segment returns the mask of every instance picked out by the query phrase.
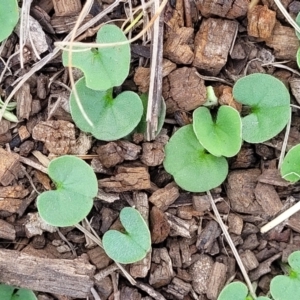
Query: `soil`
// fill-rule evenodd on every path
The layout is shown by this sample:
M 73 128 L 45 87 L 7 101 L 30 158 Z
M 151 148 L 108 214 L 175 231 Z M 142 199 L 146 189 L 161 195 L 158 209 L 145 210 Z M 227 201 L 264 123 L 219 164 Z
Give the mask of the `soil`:
M 244 75 L 259 72 L 273 75 L 281 80 L 291 91 L 291 103 L 299 104 L 299 75 L 295 57 L 299 43 L 294 30 L 287 22 L 272 0 L 262 0 L 253 10 L 248 10 L 248 0 L 215 1 L 209 0 L 169 0 L 163 14 L 164 34 L 162 72 L 156 76 L 163 76 L 161 90 L 167 106 L 167 115 L 161 134 L 149 142 L 142 134 L 111 142 L 100 141 L 76 128 L 69 112 L 68 101 L 70 90 L 68 71 L 62 66 L 61 55 L 54 56 L 40 68 L 35 65 L 39 60 L 50 56 L 55 48 L 54 42 L 63 40 L 73 28 L 85 1 L 33 0 L 30 9 L 30 30 L 36 51 L 28 40 L 23 49 L 23 69 L 18 55 L 13 56 L 20 48 L 18 29 L 9 37 L 0 53 L 0 92 L 4 101 L 12 92 L 17 105 L 18 124 L 2 119 L 0 126 L 0 254 L 0 282 L 34 290 L 39 300 L 103 299 L 140 300 L 160 299 L 216 300 L 225 283 L 235 280 L 244 280 L 212 210 L 209 198 L 205 193 L 191 193 L 180 189 L 163 167 L 164 147 L 174 130 L 192 122 L 192 111 L 206 101 L 206 86 L 212 85 L 221 104 L 232 105 L 241 112 L 241 106 L 232 98 L 232 87 L 235 81 Z M 252 282 L 257 282 L 257 295 L 267 295 L 270 281 L 277 274 L 283 274 L 279 263 L 286 262 L 290 253 L 300 249 L 300 213 L 295 214 L 265 234 L 260 233 L 260 228 L 300 199 L 300 184 L 291 185 L 281 178 L 277 167 L 285 132 L 262 144 L 249 144 L 244 142 L 238 155 L 229 160 L 230 170 L 225 183 L 210 191 Z M 133 206 L 141 212 L 151 231 L 152 249 L 142 261 L 124 267 L 136 282 L 130 281 L 97 244 L 75 227 L 55 229 L 42 223 L 38 216 L 35 202 L 38 193 L 54 188 L 46 169 L 50 159 L 66 154 L 78 155 L 91 165 L 98 177 L 99 191 L 88 219 L 93 229 L 100 237 L 111 228 L 120 228 L 119 213 L 124 206 Z M 131 45 L 132 54 L 130 75 L 123 85 L 114 91 L 130 90 L 147 93 L 150 82 L 150 45 L 139 40 Z M 99 24 L 118 19 L 126 18 L 123 4 L 119 4 L 80 37 L 80 41 L 93 41 Z M 299 110 L 293 108 L 292 120 L 287 149 L 300 142 L 300 123 Z M 112 0 L 95 0 L 92 9 L 82 23 L 89 21 L 111 4 Z M 283 4 L 294 19 L 300 9 L 300 1 L 284 0 Z M 31 72 L 31 77 L 14 89 L 24 75 Z M 137 26 L 132 33 L 137 35 L 142 27 Z M 139 5 L 140 1 L 132 1 L 133 9 Z M 78 78 L 83 75 L 74 71 L 74 76 Z

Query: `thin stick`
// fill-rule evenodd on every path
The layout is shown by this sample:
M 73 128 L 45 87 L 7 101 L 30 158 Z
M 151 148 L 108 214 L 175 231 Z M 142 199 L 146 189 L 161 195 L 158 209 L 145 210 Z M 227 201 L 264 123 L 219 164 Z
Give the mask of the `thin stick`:
M 286 126 L 286 130 L 283 142 L 279 159 L 278 165 L 278 169 L 280 169 L 281 166 L 286 152 L 286 149 L 288 141 L 289 133 L 290 133 L 291 121 L 292 116 L 290 114 L 290 117 Z
M 206 192 L 210 200 L 212 207 L 212 208 L 220 226 L 225 237 L 230 247 L 242 273 L 251 295 L 254 299 L 256 299 L 256 295 L 252 285 L 250 279 L 244 266 L 237 251 L 231 238 L 227 230 L 225 225 L 222 220 L 210 191 Z
M 297 202 L 297 203 L 285 211 L 270 222 L 265 225 L 260 229 L 261 233 L 265 233 L 267 232 L 278 225 L 286 220 L 291 216 L 300 210 L 300 202 Z

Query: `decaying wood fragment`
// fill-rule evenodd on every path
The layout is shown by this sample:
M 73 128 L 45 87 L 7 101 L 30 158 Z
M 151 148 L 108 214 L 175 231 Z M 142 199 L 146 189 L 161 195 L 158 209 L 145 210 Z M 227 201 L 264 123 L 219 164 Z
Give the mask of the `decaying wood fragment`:
M 81 10 L 82 9 L 81 2 L 80 0 L 53 0 L 53 3 L 56 16 L 68 16 L 76 14 L 78 14 Z
M 214 264 L 213 260 L 210 256 L 203 254 L 201 254 L 198 260 L 190 266 L 189 271 L 192 277 L 192 286 L 195 291 L 196 292 L 201 295 L 201 294 L 205 294 L 207 291 L 209 279 L 210 274 Z
M 0 202 L 0 216 L 2 217 L 6 217 L 12 214 L 17 213 L 22 205 L 23 201 L 23 200 L 11 198 L 5 198 L 7 199 L 2 199 Z
M 141 162 L 148 166 L 156 166 L 161 165 L 163 161 L 165 156 L 164 153 L 164 145 L 161 143 L 155 141 L 151 143 L 150 142 L 146 142 L 142 144 L 142 149 L 143 149 L 141 157 Z
M 295 30 L 291 27 L 286 26 L 282 26 L 279 22 L 276 22 L 273 32 L 271 36 L 265 40 L 267 46 L 273 48 L 274 50 L 274 54 L 277 59 L 281 59 L 286 60 L 284 59 L 295 61 L 296 57 L 296 55 L 299 45 L 299 41 L 295 33 Z
M 173 215 L 169 213 L 165 213 L 168 218 L 170 226 L 170 231 L 169 235 L 172 236 L 180 236 L 188 238 L 191 238 L 190 231 L 189 232 L 190 226 L 188 222 Z
M 159 288 L 166 285 L 171 282 L 172 277 L 173 278 L 174 274 L 172 266 L 172 262 L 170 257 L 166 248 L 156 248 L 158 249 L 153 249 L 152 262 L 149 280 L 149 284 L 155 288 Z
M 256 186 L 254 191 L 256 199 L 258 202 L 262 207 L 265 213 L 269 216 L 275 216 L 283 207 L 283 205 L 274 187 L 274 186 L 267 184 L 258 182 Z
M 95 267 L 87 263 L 81 259 L 69 260 L 57 259 L 49 259 L 41 258 L 21 253 L 17 251 L 0 249 L 0 267 L 2 271 L 0 275 L 0 282 L 10 285 L 15 285 L 23 288 L 50 293 L 65 295 L 76 298 L 85 298 L 90 295 L 90 290 L 93 285 L 93 280 L 91 279 L 95 271 Z
M 210 19 L 203 20 L 197 33 L 195 37 L 195 57 L 193 62 L 193 66 L 210 75 L 214 76 L 218 74 L 227 61 L 228 54 L 235 37 L 238 27 L 238 23 L 234 21 L 220 19 L 208 18 Z
M 97 246 L 97 247 L 88 250 L 87 253 L 91 262 L 100 270 L 105 268 L 108 267 L 111 262 L 111 260 L 107 255 L 103 249 Z
M 202 231 L 198 237 L 196 244 L 196 247 L 201 251 L 208 252 L 208 254 L 211 250 L 216 239 L 221 233 L 221 229 L 216 221 L 212 220 L 208 222 L 208 223 Z
M 151 240 L 153 244 L 157 244 L 162 242 L 166 239 L 169 234 L 170 230 L 170 225 L 169 225 L 167 216 L 157 207 L 155 206 L 154 205 L 150 212 L 150 224 Z
M 24 188 L 22 185 L 14 185 L 16 186 L 11 186 L 1 187 L 0 185 L 0 198 L 21 198 L 21 199 L 25 197 L 29 194 L 29 190 Z
M 15 153 L 5 151 L 4 149 L 0 148 L 0 157 L 1 155 L 0 164 L 0 183 L 4 186 L 6 186 L 10 184 L 14 179 L 18 177 L 18 173 L 21 171 L 19 160 L 19 155 Z
M 233 213 L 230 213 L 228 216 L 228 231 L 231 233 L 235 233 L 233 234 L 240 235 L 242 233 L 243 225 L 243 219 L 239 216 Z
M 210 201 L 207 195 L 202 196 L 194 195 L 192 197 L 193 208 L 198 211 L 201 212 L 206 212 L 211 210 L 211 206 Z
M 175 201 L 179 196 L 179 191 L 178 187 L 174 182 L 167 184 L 164 188 L 156 190 L 149 198 L 149 201 L 163 211 L 167 210 L 170 204 L 174 203 Z
M 177 277 L 175 277 L 171 280 L 173 281 L 167 286 L 168 287 L 164 290 L 168 293 L 175 296 L 176 299 L 184 299 L 185 296 L 191 291 L 192 287 L 190 283 L 186 283 L 186 282 Z
M 32 96 L 30 92 L 30 87 L 28 83 L 24 83 L 18 91 L 15 96 L 15 98 L 17 102 L 17 116 L 19 120 L 26 119 L 28 120 L 31 112 Z
M 98 180 L 99 187 L 103 188 L 106 192 L 122 192 L 126 191 L 135 190 L 147 189 L 151 188 L 150 176 L 146 167 L 140 166 L 141 167 L 119 166 L 116 170 L 117 175 L 109 178 Z
M 38 123 L 33 129 L 32 135 L 33 139 L 41 141 L 45 143 L 45 147 L 53 154 L 60 155 L 70 153 L 71 149 L 76 143 L 75 134 L 75 126 L 71 123 L 67 121 L 60 120 L 54 121 L 51 120 Z
M 190 220 L 194 217 L 198 217 L 204 215 L 203 213 L 196 210 L 194 210 L 192 205 L 187 205 L 189 206 L 182 206 L 177 208 L 177 213 L 176 211 L 177 216 L 183 219 Z
M 217 299 L 217 298 L 225 283 L 226 279 L 227 266 L 223 263 L 215 262 L 210 273 L 210 275 L 208 281 L 208 285 L 206 294 L 208 299 L 212 299 L 213 300 Z
M 182 261 L 181 256 L 180 249 L 178 241 L 178 238 L 170 238 L 170 236 L 167 240 L 167 246 L 169 249 L 169 255 L 171 259 L 173 267 L 174 268 L 181 268 L 182 266 Z
M 249 271 L 253 270 L 259 266 L 259 263 L 254 253 L 250 250 L 246 250 L 245 252 L 241 253 L 240 252 L 240 257 L 247 271 Z
M 182 27 L 175 31 L 169 32 L 168 38 L 164 44 L 164 57 L 168 58 L 173 62 L 177 64 L 191 64 L 194 58 L 194 54 L 191 47 L 193 41 L 194 33 L 194 28 Z
M 13 225 L 1 219 L 0 220 L 0 237 L 1 239 L 5 239 L 14 241 L 16 237 L 16 231 Z
M 216 15 L 222 17 L 224 17 L 230 19 L 234 19 L 246 15 L 248 8 L 248 4 L 249 4 L 247 0 L 236 0 L 222 1 L 220 2 L 212 0 L 197 0 L 196 3 L 197 8 L 200 10 L 201 14 L 205 17 L 210 17 Z
M 276 13 L 268 8 L 266 5 L 262 6 L 263 5 L 256 5 L 253 9 L 249 10 L 247 15 L 248 21 L 247 32 L 248 30 L 248 35 L 260 38 L 265 39 L 269 38 L 272 34 L 272 32 L 276 22 Z
M 166 102 L 167 109 L 167 113 L 171 114 L 178 110 L 182 110 L 187 111 L 193 110 L 205 103 L 206 99 L 206 88 L 203 80 L 196 75 L 196 69 L 194 68 L 182 67 L 184 68 L 179 68 L 169 74 L 163 81 L 163 96 Z

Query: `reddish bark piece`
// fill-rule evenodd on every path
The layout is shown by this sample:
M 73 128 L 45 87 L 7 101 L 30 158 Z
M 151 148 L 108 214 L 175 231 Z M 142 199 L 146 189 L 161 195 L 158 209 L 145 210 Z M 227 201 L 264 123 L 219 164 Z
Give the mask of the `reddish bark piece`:
M 0 198 L 22 198 L 26 197 L 29 193 L 29 190 L 24 188 L 22 185 L 16 185 L 14 186 L 0 187 Z
M 199 30 L 196 35 L 195 40 L 195 57 L 193 62 L 193 66 L 209 74 L 214 76 L 218 74 L 227 61 L 228 54 L 235 37 L 238 27 L 238 23 L 234 21 L 219 19 L 210 18 L 202 21 Z
M 177 186 L 174 182 L 167 184 L 164 188 L 163 188 L 156 191 L 150 196 L 149 201 L 159 208 L 163 211 L 167 210 L 170 204 L 174 203 L 174 202 L 179 196 L 179 190 Z
M 137 190 L 148 189 L 151 187 L 150 176 L 146 167 L 137 167 L 119 166 L 116 171 L 117 175 L 106 179 L 102 179 L 98 181 L 100 187 L 105 189 L 106 192 L 121 192 L 133 190 Z
M 276 20 L 276 13 L 268 8 L 266 5 L 262 6 L 263 5 L 256 5 L 253 9 L 249 10 L 248 14 L 247 15 L 248 21 L 247 32 L 248 30 L 248 35 L 264 39 L 268 38 L 271 36 Z
M 1 156 L 0 163 L 0 182 L 3 186 L 7 186 L 8 185 L 16 178 L 19 171 L 20 171 L 19 156 L 18 154 L 10 152 L 5 151 L 4 149 L 0 148 L 0 158 Z
M 162 242 L 168 237 L 170 230 L 170 225 L 169 225 L 167 216 L 158 208 L 154 205 L 150 212 L 150 224 L 151 240 L 153 244 L 157 244 Z
M 164 153 L 164 146 L 162 143 L 156 142 L 152 142 L 154 143 L 143 143 L 142 146 L 143 151 L 142 152 L 141 158 L 141 162 L 148 166 L 157 166 L 161 164 L 162 164 L 163 161 L 165 156 Z
M 85 262 L 81 259 L 70 260 L 60 259 L 59 260 L 53 259 L 41 258 L 21 253 L 17 251 L 0 249 L 0 266 L 2 271 L 0 275 L 1 283 L 12 285 L 37 291 L 65 295 L 76 298 L 85 298 L 90 295 L 90 290 L 93 286 L 93 282 L 92 278 L 95 271 L 95 267 Z
M 147 68 L 139 66 L 140 67 L 136 68 L 134 76 L 134 81 L 137 86 L 138 86 L 138 90 L 142 93 L 144 93 L 148 92 L 149 88 L 150 78 L 150 68 Z
M 242 108 L 242 104 L 238 102 L 236 102 L 233 98 L 232 91 L 232 87 L 223 85 L 221 85 L 214 89 L 216 91 L 216 95 L 218 99 L 219 104 L 222 105 L 226 105 L 230 106 L 234 108 L 238 111 L 241 112 Z
M 279 22 L 276 22 L 276 23 L 271 36 L 265 40 L 267 46 L 273 48 L 274 50 L 274 54 L 277 59 L 286 59 L 294 61 L 296 60 L 296 55 L 299 45 L 299 41 L 295 33 L 295 30 L 291 27 L 286 26 L 282 26 Z
M 191 46 L 193 42 L 194 32 L 194 28 L 182 27 L 170 32 L 166 41 L 164 44 L 164 56 L 169 59 L 173 62 L 179 64 L 183 64 L 187 65 L 192 63 L 194 56 Z
M 69 154 L 76 142 L 75 135 L 75 128 L 73 124 L 67 121 L 58 120 L 56 121 L 46 121 L 38 123 L 33 129 L 32 135 L 33 139 L 41 141 L 45 143 L 45 147 L 53 154 L 60 155 Z
M 81 11 L 82 6 L 81 5 L 81 1 L 79 0 L 53 0 L 53 3 L 56 16 L 68 16 L 72 15 L 77 14 Z
M 23 201 L 19 199 L 9 198 L 5 198 L 7 199 L 2 199 L 0 202 L 0 215 L 3 216 L 8 216 L 12 214 L 18 213 L 18 212 L 21 207 L 23 203 Z
M 213 267 L 213 260 L 210 256 L 202 254 L 201 254 L 198 260 L 193 264 L 191 266 L 189 269 L 190 273 L 192 277 L 192 285 L 194 290 L 199 294 L 203 294 L 207 292 L 208 285 L 209 279 L 210 274 Z
M 19 120 L 26 119 L 28 120 L 31 112 L 32 96 L 30 92 L 30 86 L 28 83 L 24 83 L 16 93 L 15 100 L 16 98 L 17 104 L 17 116 Z
M 23 141 L 31 136 L 30 135 L 30 134 L 27 129 L 26 126 L 22 125 L 24 126 L 20 126 L 19 130 L 18 128 L 18 133 L 21 141 Z
M 283 205 L 275 189 L 272 185 L 262 183 L 258 182 L 256 187 L 254 191 L 256 199 L 258 202 L 262 207 L 265 213 L 269 216 L 275 216 L 282 209 Z
M 106 267 L 111 263 L 111 259 L 108 257 L 103 249 L 97 246 L 97 247 L 94 248 L 87 251 L 87 253 L 91 262 L 98 268 L 96 269 L 102 269 Z
M 210 273 L 210 275 L 208 281 L 208 285 L 206 294 L 208 299 L 217 299 L 218 296 L 226 281 L 226 277 L 227 267 L 224 263 L 215 262 Z
M 182 218 L 183 219 L 190 220 L 194 217 L 204 216 L 203 215 L 205 214 L 202 212 L 200 212 L 194 209 L 192 205 L 188 205 L 190 206 L 182 206 L 177 208 L 177 213 L 178 217 Z
M 204 0 L 200 0 L 196 1 L 196 7 L 200 10 L 201 14 L 205 17 L 209 17 L 215 15 L 222 17 L 224 17 L 230 19 L 234 19 L 239 17 L 244 16 L 247 14 L 248 6 L 249 4 L 247 0 L 234 0 L 224 1 Z
M 149 284 L 155 288 L 159 288 L 166 285 L 170 282 L 174 275 L 173 269 L 172 266 L 172 262 L 168 252 L 166 248 L 159 248 L 157 249 L 153 249 L 152 262 L 149 279 Z
M 256 186 L 257 180 L 258 177 L 261 173 L 259 169 L 250 169 L 246 170 L 239 170 L 230 172 L 227 179 L 227 195 L 230 201 L 231 206 L 234 211 L 242 213 L 253 214 L 255 213 L 260 214 L 263 212 L 262 208 L 257 202 L 255 198 L 254 190 Z
M 205 103 L 206 99 L 206 88 L 203 80 L 196 75 L 196 69 L 194 68 L 182 67 L 184 68 L 179 68 L 169 74 L 163 81 L 163 96 L 166 102 L 167 110 L 167 114 L 171 114 L 178 110 L 190 111 L 196 108 Z

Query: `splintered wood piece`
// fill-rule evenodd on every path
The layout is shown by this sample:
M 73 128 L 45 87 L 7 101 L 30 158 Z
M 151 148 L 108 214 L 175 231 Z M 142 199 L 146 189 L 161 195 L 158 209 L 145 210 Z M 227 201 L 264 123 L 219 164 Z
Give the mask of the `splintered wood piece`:
M 227 266 L 223 263 L 215 262 L 210 273 L 210 275 L 208 281 L 208 285 L 206 294 L 209 300 L 210 299 L 217 299 L 218 296 L 225 283 L 226 279 Z
M 283 26 L 278 22 L 276 22 L 276 23 L 271 36 L 265 40 L 267 46 L 273 48 L 274 50 L 274 54 L 277 59 L 285 59 L 295 61 L 296 59 L 296 55 L 299 45 L 299 41 L 297 37 L 293 28 L 287 26 Z
M 247 170 L 239 170 L 230 172 L 228 176 L 227 183 L 227 195 L 230 201 L 231 206 L 232 210 L 237 212 L 251 214 L 256 214 L 254 213 L 260 214 L 264 211 L 255 199 L 254 189 L 255 189 L 257 183 L 257 179 L 261 172 L 259 169 L 249 169 Z
M 166 213 L 166 215 L 168 218 L 168 219 L 170 226 L 170 231 L 169 235 L 172 236 L 180 236 L 188 238 L 191 238 L 189 230 L 190 228 L 190 226 L 188 222 L 177 217 L 169 213 Z
M 151 250 L 150 250 L 145 257 L 141 260 L 130 265 L 130 275 L 134 278 L 144 278 L 146 277 L 151 266 Z M 148 197 L 146 193 L 142 192 L 134 192 L 133 195 L 133 200 L 135 208 L 137 209 L 149 227 L 149 206 Z
M 196 292 L 201 295 L 207 292 L 208 285 L 210 274 L 214 264 L 213 260 L 210 256 L 203 254 L 201 254 L 198 260 L 190 266 L 189 271 L 192 277 L 192 286 L 195 291 Z
M 53 154 L 60 155 L 70 153 L 71 149 L 76 143 L 75 132 L 75 126 L 71 123 L 67 121 L 61 120 L 54 121 L 46 121 L 38 123 L 33 129 L 32 134 L 33 139 L 44 142 L 47 150 Z
M 53 3 L 56 16 L 70 16 L 76 14 L 78 14 L 81 10 L 82 9 L 81 2 L 80 0 L 53 0 Z
M 149 283 L 153 288 L 157 289 L 170 283 L 172 278 L 173 278 L 174 274 L 172 266 L 172 262 L 170 257 L 166 248 L 156 248 L 158 249 L 153 249 L 152 262 L 152 264 L 149 279 Z
M 194 33 L 194 28 L 182 27 L 169 33 L 168 37 L 164 45 L 164 56 L 169 59 L 173 62 L 177 64 L 191 64 L 194 58 L 194 54 L 191 47 L 193 41 Z
M 269 216 L 273 216 L 280 212 L 283 207 L 283 205 L 274 187 L 274 186 L 267 184 L 258 182 L 256 186 L 254 191 L 256 199 L 258 202 L 262 207 L 265 213 Z
M 218 15 L 216 16 L 224 17 L 230 19 L 234 19 L 243 16 L 247 15 L 248 5 L 249 4 L 247 0 L 237 0 L 223 1 L 221 6 L 219 2 L 212 0 L 197 0 L 196 5 L 199 10 L 204 17 L 209 17 L 213 15 Z
M 237 235 L 241 235 L 243 227 L 243 219 L 237 215 L 233 213 L 230 213 L 228 216 L 228 231 Z
M 272 10 L 268 9 L 267 5 L 261 6 L 263 5 L 256 5 L 254 8 L 249 10 L 247 15 L 248 21 L 247 32 L 248 30 L 248 35 L 264 39 L 269 38 L 271 35 L 276 22 L 276 14 L 277 13 Z
M 175 296 L 176 299 L 184 299 L 187 294 L 191 291 L 192 287 L 190 283 L 186 283 L 186 282 L 177 277 L 175 277 L 171 280 L 173 281 L 167 286 L 166 291 L 168 293 Z
M 142 163 L 143 163 L 148 166 L 156 166 L 161 165 L 163 161 L 165 156 L 164 153 L 164 145 L 161 143 L 157 142 L 149 143 L 151 142 L 147 142 L 142 144 L 142 150 L 143 148 L 142 154 L 140 158 Z
M 27 129 L 26 126 L 22 125 L 18 130 L 18 133 L 21 141 L 25 141 L 24 140 L 30 137 L 30 134 Z
M 150 222 L 151 240 L 153 244 L 157 244 L 162 242 L 168 237 L 170 230 L 170 225 L 169 225 L 167 216 L 157 207 L 153 206 L 150 212 Z
M 85 262 L 81 259 L 70 260 L 60 259 L 51 259 L 41 258 L 21 253 L 17 251 L 0 249 L 0 266 L 1 270 L 0 279 L 1 283 L 12 285 L 37 291 L 69 296 L 76 298 L 87 298 L 90 294 L 90 290 L 93 286 L 93 280 L 91 279 L 95 271 L 95 267 Z
M 15 153 L 5 151 L 4 149 L 0 148 L 0 158 L 1 156 L 0 163 L 0 183 L 4 186 L 9 185 L 16 177 L 17 179 L 17 175 L 20 170 L 19 155 Z
M 221 234 L 221 229 L 216 221 L 212 220 L 205 226 L 205 227 L 202 231 L 198 237 L 196 244 L 196 247 L 201 251 L 208 252 L 208 254 L 211 250 L 215 241 L 220 234 Z
M 2 239 L 13 240 L 11 241 L 15 240 L 16 236 L 16 231 L 13 225 L 1 219 L 0 220 L 0 238 Z
M 194 217 L 196 217 L 204 215 L 205 214 L 196 210 L 194 210 L 192 205 L 188 205 L 190 206 L 182 206 L 177 208 L 177 213 L 176 211 L 177 216 L 183 219 L 191 220 Z
M 98 180 L 99 187 L 104 189 L 107 192 L 121 192 L 135 190 L 150 189 L 151 187 L 150 176 L 148 172 L 147 168 L 142 166 L 141 167 L 119 166 L 116 171 L 117 175 L 109 178 Z
M 240 254 L 240 257 L 247 271 L 247 272 L 253 270 L 259 266 L 259 263 L 254 253 L 250 250 L 246 250 L 246 251 Z
M 210 75 L 215 76 L 219 73 L 223 66 L 226 64 L 229 51 L 234 41 L 238 27 L 238 23 L 234 21 L 219 19 L 210 18 L 202 21 L 198 32 L 195 37 L 195 57 L 193 62 L 193 66 L 197 68 Z
M 26 119 L 28 120 L 31 112 L 32 96 L 30 92 L 30 86 L 28 83 L 24 83 L 16 93 L 15 96 L 15 98 L 17 102 L 17 116 L 19 120 Z
M 163 96 L 166 102 L 167 110 L 167 114 L 171 114 L 178 110 L 189 111 L 193 110 L 200 106 L 206 102 L 206 88 L 204 84 L 204 80 L 200 78 L 196 75 L 197 70 L 194 68 L 182 67 L 184 68 L 179 68 L 169 74 L 163 81 Z
M 163 211 L 167 210 L 169 206 L 170 205 L 175 202 L 175 201 L 179 196 L 179 189 L 175 182 L 171 182 L 163 188 L 156 191 L 150 196 L 149 201 Z

